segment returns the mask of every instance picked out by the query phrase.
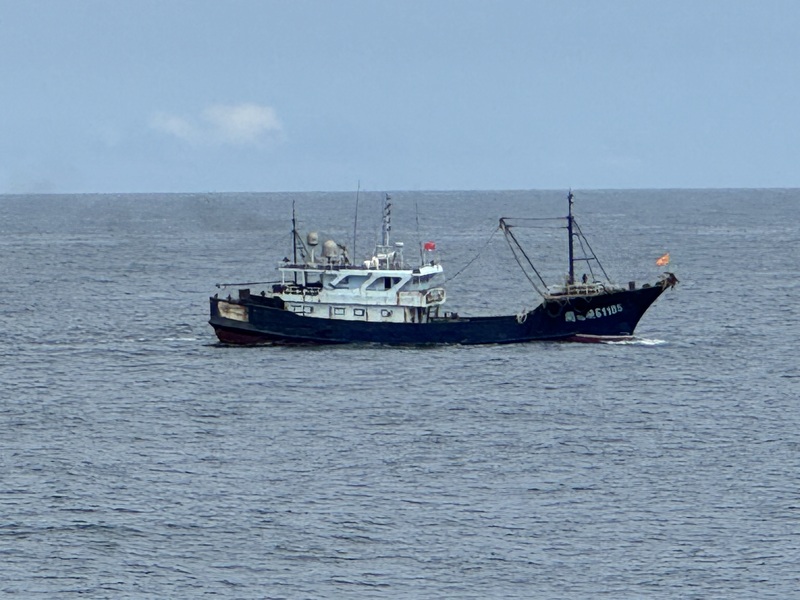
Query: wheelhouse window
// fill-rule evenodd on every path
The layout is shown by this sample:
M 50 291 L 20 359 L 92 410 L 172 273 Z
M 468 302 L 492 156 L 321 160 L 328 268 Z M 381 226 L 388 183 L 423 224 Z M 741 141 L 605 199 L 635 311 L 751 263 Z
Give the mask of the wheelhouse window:
M 397 277 L 379 277 L 369 285 L 369 290 L 388 290 L 401 281 L 401 278 Z

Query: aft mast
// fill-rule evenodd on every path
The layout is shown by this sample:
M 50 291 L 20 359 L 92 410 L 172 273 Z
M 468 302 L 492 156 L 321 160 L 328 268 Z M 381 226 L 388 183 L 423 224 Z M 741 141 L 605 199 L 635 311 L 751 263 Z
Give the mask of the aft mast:
M 292 205 L 292 234 L 293 260 L 293 264 L 297 265 L 297 243 L 298 233 L 297 234 L 296 220 L 295 203 L 293 200 Z
M 572 285 L 575 283 L 574 270 L 574 242 L 572 206 L 573 206 L 573 195 L 570 189 L 568 196 L 568 214 L 567 219 L 568 241 L 568 253 L 569 263 L 568 280 L 567 285 Z

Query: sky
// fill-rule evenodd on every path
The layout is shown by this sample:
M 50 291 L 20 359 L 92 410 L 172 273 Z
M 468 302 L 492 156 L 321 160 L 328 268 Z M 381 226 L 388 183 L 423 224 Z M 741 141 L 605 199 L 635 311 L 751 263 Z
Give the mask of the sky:
M 286 191 L 575 189 L 800 187 L 800 1 L 632 0 L 68 0 L 0 0 L 0 193 L 257 192 Z

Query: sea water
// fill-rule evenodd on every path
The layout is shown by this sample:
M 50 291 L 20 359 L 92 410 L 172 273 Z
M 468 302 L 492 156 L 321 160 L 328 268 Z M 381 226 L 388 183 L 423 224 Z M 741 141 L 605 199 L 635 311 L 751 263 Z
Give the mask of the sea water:
M 800 591 L 800 364 L 796 349 L 800 311 L 800 190 L 666 190 L 662 191 L 583 191 L 576 193 L 575 215 L 610 276 L 620 283 L 656 281 L 655 259 L 667 252 L 680 283 L 650 307 L 631 342 L 616 344 L 536 343 L 510 346 L 413 348 L 349 347 L 225 347 L 217 344 L 206 318 L 215 283 L 272 281 L 276 263 L 291 253 L 292 204 L 302 233 L 313 229 L 346 245 L 359 260 L 369 255 L 378 236 L 382 193 L 355 193 L 0 196 L 0 271 L 3 289 L 0 365 L 0 597 L 38 598 L 790 598 Z M 513 314 L 538 303 L 497 228 L 498 217 L 565 215 L 565 191 L 393 192 L 393 239 L 405 241 L 406 260 L 415 261 L 421 243 L 433 240 L 448 275 L 449 307 L 463 314 Z M 564 230 L 533 231 L 528 252 L 556 284 L 567 268 Z

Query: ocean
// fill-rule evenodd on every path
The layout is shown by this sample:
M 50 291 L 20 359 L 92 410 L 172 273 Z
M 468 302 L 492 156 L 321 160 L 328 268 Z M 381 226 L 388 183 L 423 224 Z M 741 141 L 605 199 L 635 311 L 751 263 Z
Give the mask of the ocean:
M 208 326 L 208 299 L 218 283 L 272 280 L 277 262 L 289 253 L 292 204 L 302 232 L 313 228 L 355 246 L 357 257 L 370 251 L 377 237 L 383 193 L 296 193 L 0 196 L 0 265 L 3 305 L 0 357 L 0 596 L 26 598 L 614 598 L 791 598 L 800 595 L 800 363 L 796 352 L 800 317 L 800 190 L 576 190 L 575 215 L 610 276 L 621 283 L 656 280 L 655 259 L 667 252 L 680 283 L 650 307 L 631 342 L 611 344 L 538 343 L 482 347 L 223 347 Z M 450 281 L 448 306 L 463 315 L 515 313 L 539 303 L 496 228 L 501 216 L 564 216 L 567 191 L 395 192 L 394 197 L 393 239 L 405 241 L 407 259 L 422 241 L 435 241 Z M 546 263 L 553 278 L 563 277 L 566 244 L 558 230 L 531 242 L 531 254 Z

